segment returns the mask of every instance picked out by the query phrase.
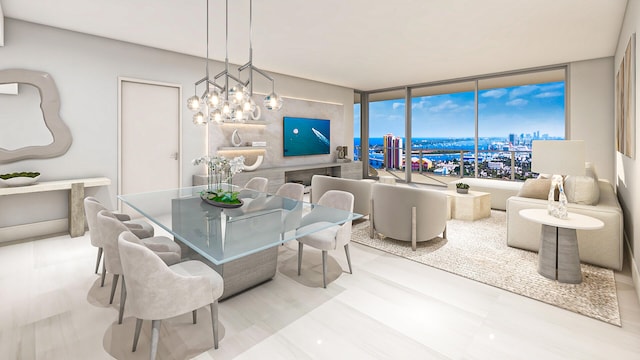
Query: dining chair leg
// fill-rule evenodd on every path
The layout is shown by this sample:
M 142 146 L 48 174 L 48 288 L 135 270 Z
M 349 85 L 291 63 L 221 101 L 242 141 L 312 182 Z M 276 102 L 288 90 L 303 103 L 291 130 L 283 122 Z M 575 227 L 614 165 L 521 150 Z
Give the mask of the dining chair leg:
M 113 277 L 110 297 L 109 304 L 112 304 L 115 293 L 116 288 L 119 277 L 119 274 L 114 274 Z
M 349 244 L 345 244 L 344 247 L 347 260 L 350 274 L 353 274 L 352 269 L 351 261 L 350 256 L 349 248 Z
M 218 349 L 218 329 L 219 331 L 218 322 L 218 300 L 217 300 L 210 304 L 211 314 L 211 318 L 213 331 L 214 343 L 214 349 Z
M 103 256 L 102 267 L 101 279 L 101 283 L 100 287 L 103 287 L 104 285 L 106 274 L 105 259 Z
M 100 263 L 101 257 L 102 257 L 103 249 L 102 247 L 99 247 L 98 250 L 96 262 L 95 269 L 95 274 L 98 274 L 98 271 Z
M 196 324 L 197 322 L 197 309 L 192 311 L 192 316 L 193 324 Z
M 132 352 L 135 352 L 137 348 L 137 344 L 139 339 L 140 332 L 143 320 L 138 318 L 137 317 L 136 322 L 134 337 L 132 349 Z
M 302 275 L 301 274 L 301 265 L 303 250 L 303 243 L 299 242 L 298 251 L 298 276 Z
M 159 341 L 159 332 L 160 328 L 161 320 L 152 320 L 151 344 L 150 359 L 154 360 L 155 359 L 156 359 L 158 343 Z
M 120 302 L 119 311 L 118 324 L 122 324 L 123 317 L 124 307 L 126 300 L 126 294 L 127 296 L 125 284 L 125 278 L 123 274 L 122 278 L 121 287 Z
M 326 280 L 327 264 L 326 260 L 327 258 L 327 252 L 328 251 L 324 250 L 322 252 L 322 262 L 323 280 L 323 287 L 326 288 Z

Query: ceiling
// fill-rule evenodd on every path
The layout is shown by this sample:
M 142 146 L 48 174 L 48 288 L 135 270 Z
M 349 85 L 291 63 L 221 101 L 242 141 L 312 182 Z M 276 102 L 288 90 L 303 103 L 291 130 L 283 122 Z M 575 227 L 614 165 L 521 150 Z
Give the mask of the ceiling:
M 610 56 L 614 54 L 626 6 L 627 0 L 297 0 L 255 0 L 253 6 L 253 64 L 261 69 L 362 90 L 369 90 L 472 76 Z M 202 57 L 206 56 L 206 0 L 0 0 L 6 17 L 22 20 Z M 230 63 L 241 64 L 247 62 L 249 43 L 249 0 L 229 0 L 229 37 L 228 55 Z M 225 46 L 224 0 L 210 0 L 210 57 L 224 62 Z

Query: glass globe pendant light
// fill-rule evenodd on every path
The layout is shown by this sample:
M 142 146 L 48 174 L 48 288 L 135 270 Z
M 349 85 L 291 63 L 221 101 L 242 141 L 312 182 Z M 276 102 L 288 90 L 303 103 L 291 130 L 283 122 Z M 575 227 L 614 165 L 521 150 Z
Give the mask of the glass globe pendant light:
M 214 89 L 214 90 L 209 92 L 209 95 L 207 100 L 207 104 L 211 109 L 215 109 L 219 106 L 220 102 L 220 95 L 218 91 Z
M 271 93 L 264 98 L 264 105 L 266 109 L 276 111 L 281 109 L 283 104 L 283 99 L 274 92 Z
M 187 100 L 187 106 L 190 110 L 194 111 L 198 111 L 200 107 L 200 98 L 196 95 L 194 95 Z
M 206 124 L 205 118 L 204 114 L 200 111 L 193 116 L 193 123 L 197 125 L 201 125 Z

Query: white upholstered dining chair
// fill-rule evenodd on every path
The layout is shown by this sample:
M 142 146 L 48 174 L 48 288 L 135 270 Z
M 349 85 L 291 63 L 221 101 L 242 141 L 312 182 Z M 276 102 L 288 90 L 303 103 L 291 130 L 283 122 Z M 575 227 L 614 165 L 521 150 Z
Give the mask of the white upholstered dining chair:
M 105 275 L 107 271 L 113 275 L 113 278 L 109 303 L 112 304 L 118 280 L 123 273 L 118 246 L 118 236 L 124 232 L 130 232 L 126 226 L 107 210 L 101 210 L 97 216 L 97 228 L 104 241 L 103 243 L 105 255 L 105 265 L 102 272 L 102 278 L 101 287 L 104 283 Z M 179 245 L 169 238 L 162 236 L 140 239 L 132 233 L 138 243 L 147 247 L 162 261 L 170 265 L 177 263 L 181 260 L 181 250 Z M 123 275 L 121 285 L 121 296 L 119 310 L 118 323 L 121 324 L 126 297 L 125 284 L 125 280 Z
M 322 251 L 323 288 L 326 288 L 327 257 L 327 251 L 336 249 L 340 247 L 344 247 L 350 273 L 352 273 L 352 269 L 349 251 L 349 243 L 351 239 L 351 235 L 352 221 L 350 220 L 340 225 L 334 225 L 324 229 L 307 234 L 297 238 L 299 244 L 298 249 L 298 275 L 301 275 L 301 265 L 303 250 L 303 245 L 308 245 L 313 247 Z M 354 200 L 354 196 L 350 193 L 338 190 L 329 190 L 319 198 L 318 205 L 325 207 L 329 207 L 351 212 L 353 211 Z M 315 228 L 319 228 L 328 226 L 330 222 L 326 218 L 326 212 L 321 215 L 317 208 L 312 210 L 307 215 L 302 218 L 301 224 L 296 233 L 304 234 Z
M 278 189 L 275 194 L 275 195 L 301 201 L 303 200 L 304 192 L 304 185 L 297 183 L 283 183 Z
M 214 348 L 218 349 L 218 300 L 221 296 L 224 288 L 222 277 L 214 270 L 200 261 L 191 260 L 168 266 L 163 262 L 150 249 L 135 242 L 135 236 L 128 232 L 124 232 L 119 236 L 118 243 L 122 268 L 127 279 L 125 287 L 129 298 L 128 310 L 136 319 L 136 324 L 132 351 L 136 351 L 138 341 L 143 320 L 152 320 L 150 359 L 156 358 L 161 320 L 192 312 L 193 324 L 197 319 L 197 309 L 207 305 L 210 307 L 213 332 Z
M 90 240 L 92 245 L 98 248 L 98 251 L 95 268 L 95 273 L 98 273 L 99 266 L 103 252 L 102 240 L 96 226 L 98 212 L 102 210 L 108 210 L 101 202 L 94 197 L 86 197 L 84 200 L 84 206 L 85 216 L 89 230 Z M 153 237 L 154 233 L 154 228 L 148 223 L 143 220 L 131 220 L 130 215 L 111 212 L 115 217 L 126 225 L 128 229 L 140 238 L 144 238 Z
M 268 179 L 263 177 L 253 177 L 245 184 L 244 188 L 247 189 L 263 193 L 267 191 Z

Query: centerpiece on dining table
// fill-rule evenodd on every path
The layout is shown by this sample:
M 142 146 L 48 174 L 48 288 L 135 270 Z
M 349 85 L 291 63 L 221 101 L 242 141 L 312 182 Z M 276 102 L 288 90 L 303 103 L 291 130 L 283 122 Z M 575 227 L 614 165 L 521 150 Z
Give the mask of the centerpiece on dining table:
M 239 192 L 233 190 L 232 179 L 233 175 L 242 171 L 244 167 L 244 157 L 240 156 L 232 159 L 228 159 L 223 156 L 203 156 L 192 160 L 193 165 L 205 164 L 207 168 L 207 176 L 208 182 L 206 190 L 201 191 L 200 196 L 202 200 L 209 204 L 220 207 L 227 208 L 236 208 L 243 205 L 243 200 L 238 198 Z

